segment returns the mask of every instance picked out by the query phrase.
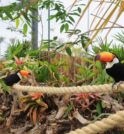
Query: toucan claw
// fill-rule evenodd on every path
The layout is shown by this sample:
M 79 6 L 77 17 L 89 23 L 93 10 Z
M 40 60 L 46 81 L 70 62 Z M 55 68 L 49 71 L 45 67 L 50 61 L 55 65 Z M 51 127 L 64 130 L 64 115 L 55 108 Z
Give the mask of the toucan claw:
M 119 81 L 118 83 L 116 82 L 115 81 L 112 85 L 112 90 L 114 90 L 119 91 L 120 85 L 124 83 L 124 81 Z

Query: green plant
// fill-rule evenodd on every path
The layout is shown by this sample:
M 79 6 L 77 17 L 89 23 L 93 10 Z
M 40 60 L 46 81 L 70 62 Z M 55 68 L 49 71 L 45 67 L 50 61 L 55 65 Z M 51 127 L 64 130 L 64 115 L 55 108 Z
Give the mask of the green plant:
M 71 25 L 74 26 L 72 25 L 76 22 L 75 21 L 74 17 L 77 16 L 79 17 L 82 11 L 82 4 L 84 7 L 84 4 L 80 3 L 77 2 L 76 5 L 71 6 L 74 8 L 72 8 L 68 11 L 67 11 L 62 3 L 63 2 L 57 1 L 49 0 L 51 1 L 44 0 L 46 1 L 43 1 L 40 7 L 43 9 L 44 8 L 48 9 L 50 7 L 53 12 L 49 19 L 51 20 L 54 19 L 57 21 L 55 22 L 60 22 L 61 24 L 60 28 L 60 32 L 64 32 L 63 31 L 67 32 L 69 29 L 70 25 Z
M 40 121 L 42 113 L 48 108 L 48 106 L 43 100 L 43 94 L 41 93 L 33 93 L 33 94 L 25 96 L 20 98 L 21 106 L 21 111 L 22 111 L 26 112 L 28 116 L 29 116 L 31 121 L 33 121 L 33 122 L 36 126 L 36 122 L 37 123 Z
M 52 83 L 53 81 L 54 85 L 56 83 L 57 85 L 59 78 L 59 73 L 57 69 L 58 69 L 57 66 L 50 63 L 46 61 L 35 61 L 35 62 L 31 64 L 29 62 L 28 67 L 29 69 L 33 70 L 34 74 L 35 72 L 36 79 L 37 81 L 42 82 L 51 82 Z
M 116 56 L 117 54 L 117 56 L 121 62 L 122 61 L 124 60 L 124 47 L 121 45 L 113 45 L 112 49 L 111 47 L 111 52 L 115 54 Z
M 100 100 L 98 103 L 97 101 L 96 110 L 98 114 L 98 115 L 102 114 L 102 105 Z
M 93 69 L 95 76 L 94 74 L 94 78 L 92 82 L 90 83 L 95 84 L 101 84 L 108 83 L 112 82 L 112 81 L 111 77 L 108 76 L 104 69 L 104 63 L 103 66 L 100 62 L 96 62 L 94 66 L 94 71 Z
M 8 94 L 9 93 L 11 92 L 11 88 L 5 84 L 3 80 L 1 79 L 0 78 L 0 83 L 1 87 L 0 88 L 2 89 L 3 93 L 7 94 L 6 93 Z
M 104 41 L 100 38 L 99 39 L 97 45 L 93 45 L 92 50 L 93 48 L 93 53 L 97 54 L 98 53 L 104 51 L 111 51 L 112 42 L 110 42 L 106 41 L 108 40 Z
M 92 64 L 88 66 L 82 66 L 78 65 L 79 69 L 79 72 L 76 76 L 76 77 L 78 80 L 82 80 L 83 82 L 83 84 L 88 84 L 92 81 L 95 74 L 94 73 L 92 69 L 93 68 L 93 64 Z
M 114 35 L 116 36 L 114 36 L 116 40 L 120 43 L 121 43 L 122 46 L 124 43 L 124 31 L 122 31 L 116 34 Z
M 87 64 L 83 66 L 81 65 L 77 65 L 78 67 L 78 74 L 76 74 L 76 77 L 79 82 L 80 80 L 83 82 L 81 83 L 85 85 L 90 84 L 101 84 L 108 83 L 112 82 L 112 80 L 107 74 L 104 69 L 104 64 L 102 64 L 99 62 L 92 61 L 95 60 L 91 57 L 92 58 L 83 58 L 85 62 L 86 60 Z
M 7 50 L 5 56 L 8 60 L 9 58 L 9 60 L 14 58 L 14 56 L 21 57 L 25 57 L 30 50 L 31 48 L 30 42 L 25 41 L 21 43 L 20 41 L 19 41 L 15 43 L 10 45 Z
M 71 113 L 74 109 L 74 105 L 73 102 L 70 102 L 67 106 L 67 107 L 64 114 L 64 118 L 67 118 Z

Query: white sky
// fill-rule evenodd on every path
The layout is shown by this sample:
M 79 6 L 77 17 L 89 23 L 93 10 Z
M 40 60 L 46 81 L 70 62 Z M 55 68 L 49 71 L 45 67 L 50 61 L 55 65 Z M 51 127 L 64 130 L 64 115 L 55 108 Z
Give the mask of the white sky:
M 4 42 L 5 43 L 0 44 L 0 55 L 3 55 L 9 43 L 9 40 L 13 38 L 18 40 L 19 39 L 21 40 L 25 38 L 22 34 L 16 33 L 6 29 L 8 26 L 15 25 L 15 23 L 10 22 L 6 21 L 2 22 L 4 21 L 0 20 L 0 37 L 4 37 L 6 38 Z M 60 34 L 59 31 L 59 26 L 60 26 L 59 24 L 52 21 L 51 22 L 51 36 L 58 36 L 62 39 L 65 40 L 69 39 L 64 35 L 66 34 Z M 82 30 L 82 32 L 84 32 L 88 30 L 88 12 L 84 17 L 83 21 L 81 21 L 78 27 L 78 28 Z M 42 16 L 44 27 L 44 38 L 47 38 L 47 11 L 42 11 Z M 0 0 L 0 6 L 3 6 L 11 3 L 17 0 Z M 93 3 L 95 4 L 91 6 L 89 10 L 89 14 L 93 13 L 95 14 L 96 7 L 98 3 Z M 69 4 L 70 6 L 74 0 L 61 0 L 67 8 L 68 6 L 69 8 Z M 112 39 L 112 35 L 116 34 L 116 33 L 121 30 L 119 29 L 114 29 L 109 36 L 110 41 Z M 123 25 L 123 21 L 124 15 L 119 19 L 118 23 L 121 25 Z M 39 22 L 39 42 L 41 39 L 41 26 Z M 90 23 L 93 17 L 90 14 Z M 89 0 L 83 0 L 84 4 L 85 3 Z M 30 33 L 27 38 L 30 40 Z M 105 34 L 105 32 L 103 32 L 101 36 Z M 40 11 L 39 14 L 41 13 Z

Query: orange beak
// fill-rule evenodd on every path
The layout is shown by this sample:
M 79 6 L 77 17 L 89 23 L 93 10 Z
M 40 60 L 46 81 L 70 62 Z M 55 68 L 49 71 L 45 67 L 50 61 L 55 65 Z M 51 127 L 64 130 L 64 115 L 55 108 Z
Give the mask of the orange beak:
M 95 61 L 108 62 L 114 61 L 113 60 L 115 56 L 115 55 L 109 52 L 102 52 L 98 54 L 95 56 Z
M 31 73 L 25 70 L 21 70 L 20 73 L 22 76 L 28 77 L 32 74 Z

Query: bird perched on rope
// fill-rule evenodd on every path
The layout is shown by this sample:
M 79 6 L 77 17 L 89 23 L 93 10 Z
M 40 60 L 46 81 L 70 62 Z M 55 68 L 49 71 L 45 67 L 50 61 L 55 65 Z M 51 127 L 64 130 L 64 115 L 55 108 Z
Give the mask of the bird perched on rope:
M 12 86 L 14 84 L 19 82 L 22 78 L 23 77 L 28 77 L 32 74 L 28 71 L 24 70 L 21 70 L 13 74 L 11 74 L 8 76 L 4 78 L 3 79 L 4 83 L 8 86 Z
M 115 83 L 114 84 L 118 82 L 120 82 L 124 81 L 124 64 L 120 62 L 118 58 L 115 54 L 108 52 L 102 52 L 100 53 L 95 56 L 95 60 L 98 61 L 100 61 L 106 63 L 105 69 L 106 69 L 107 74 L 109 75 L 114 79 Z

